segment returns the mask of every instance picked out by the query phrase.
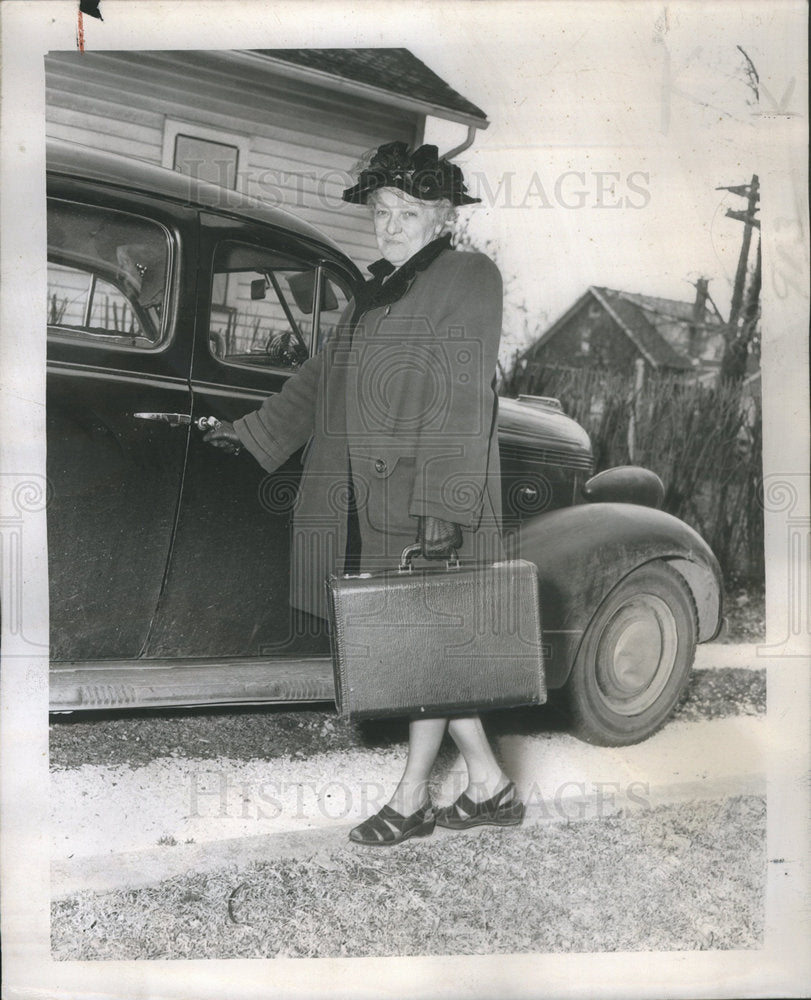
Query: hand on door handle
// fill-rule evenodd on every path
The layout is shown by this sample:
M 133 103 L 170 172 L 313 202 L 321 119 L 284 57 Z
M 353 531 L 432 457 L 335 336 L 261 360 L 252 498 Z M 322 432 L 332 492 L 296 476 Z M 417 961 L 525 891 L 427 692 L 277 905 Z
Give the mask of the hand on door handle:
M 242 450 L 241 441 L 234 430 L 233 424 L 227 421 L 220 421 L 213 417 L 200 417 L 194 422 L 201 431 L 205 431 L 203 441 L 237 456 Z
M 212 416 L 202 416 L 194 420 L 194 424 L 200 431 L 205 432 L 204 441 L 216 447 L 235 455 L 239 454 L 242 449 L 241 443 L 235 432 L 231 423 L 226 421 L 220 421 Z M 173 426 L 189 426 L 192 422 L 191 415 L 185 414 L 162 412 L 138 412 L 133 414 L 134 418 L 163 423 Z

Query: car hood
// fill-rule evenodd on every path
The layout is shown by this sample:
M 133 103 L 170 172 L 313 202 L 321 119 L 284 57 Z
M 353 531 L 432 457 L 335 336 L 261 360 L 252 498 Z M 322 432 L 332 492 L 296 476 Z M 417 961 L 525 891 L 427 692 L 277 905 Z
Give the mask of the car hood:
M 565 453 L 585 464 L 590 464 L 592 460 L 591 444 L 587 433 L 577 422 L 563 413 L 555 402 L 547 402 L 539 397 L 517 400 L 500 396 L 498 418 L 499 440 L 502 445 L 523 447 L 532 450 L 541 449 L 552 452 Z

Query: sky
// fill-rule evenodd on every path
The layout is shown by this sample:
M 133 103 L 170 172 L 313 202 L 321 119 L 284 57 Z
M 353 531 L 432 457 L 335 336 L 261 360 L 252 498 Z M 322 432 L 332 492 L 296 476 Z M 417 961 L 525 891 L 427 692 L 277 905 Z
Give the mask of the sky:
M 476 244 L 494 253 L 510 285 L 512 304 L 527 304 L 530 325 L 544 327 L 564 312 L 591 284 L 692 301 L 696 278 L 709 277 L 710 294 L 726 316 L 744 227 L 725 216 L 726 208 L 744 208 L 743 200 L 717 187 L 747 183 L 761 162 L 759 109 L 746 77 L 741 45 L 757 67 L 774 56 L 775 30 L 761 4 L 578 4 L 550 5 L 528 27 L 521 17 L 505 17 L 484 34 L 477 28 L 466 35 L 463 24 L 453 44 L 435 38 L 409 45 L 415 54 L 488 115 L 491 124 L 457 160 L 485 204 L 465 211 Z M 446 150 L 464 139 L 465 127 L 431 119 L 426 138 Z

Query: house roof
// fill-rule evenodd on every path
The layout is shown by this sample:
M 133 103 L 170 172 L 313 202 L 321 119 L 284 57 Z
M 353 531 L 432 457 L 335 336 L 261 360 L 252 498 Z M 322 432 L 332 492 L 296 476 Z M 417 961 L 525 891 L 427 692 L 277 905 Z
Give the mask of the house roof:
M 591 286 L 576 301 L 522 356 L 528 356 L 557 333 L 589 299 L 596 300 L 632 342 L 642 356 L 655 368 L 667 368 L 673 370 L 693 370 L 697 361 L 671 343 L 671 339 L 677 342 L 673 335 L 674 328 L 684 328 L 693 322 L 693 303 L 632 293 L 599 286 Z M 705 307 L 701 325 L 705 330 L 721 332 L 722 324 L 718 316 Z M 702 359 L 705 367 L 708 359 Z
M 692 360 L 674 349 L 668 341 L 650 320 L 645 308 L 631 296 L 623 292 L 593 285 L 589 290 L 606 309 L 629 337 L 643 356 L 656 368 L 664 368 L 690 370 L 694 367 Z
M 422 107 L 426 112 L 480 128 L 486 128 L 489 123 L 483 111 L 456 91 L 406 48 L 371 48 L 291 49 L 253 50 L 255 54 L 296 67 L 305 72 L 337 78 Z
M 638 305 L 649 313 L 683 322 L 692 322 L 694 305 L 689 302 L 622 291 L 617 293 Z M 715 325 L 721 325 L 718 316 L 705 308 L 705 322 Z

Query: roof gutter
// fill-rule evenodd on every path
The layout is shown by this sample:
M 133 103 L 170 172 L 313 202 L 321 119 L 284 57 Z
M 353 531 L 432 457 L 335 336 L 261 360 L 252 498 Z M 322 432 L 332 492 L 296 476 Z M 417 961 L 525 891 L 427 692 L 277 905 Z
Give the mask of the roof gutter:
M 475 138 L 477 126 L 472 125 L 468 125 L 466 138 L 463 142 L 442 155 L 443 159 L 451 159 L 456 156 L 465 151 L 471 146 Z
M 476 130 L 489 127 L 489 121 L 472 115 L 446 108 L 440 105 L 391 92 L 379 87 L 351 80 L 323 71 L 286 62 L 279 58 L 262 55 L 254 52 L 241 50 L 217 53 L 223 60 L 257 68 L 270 69 L 279 75 L 339 92 L 410 111 L 434 116 L 468 126 L 468 139 L 458 148 L 445 155 L 455 155 L 471 145 Z

